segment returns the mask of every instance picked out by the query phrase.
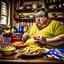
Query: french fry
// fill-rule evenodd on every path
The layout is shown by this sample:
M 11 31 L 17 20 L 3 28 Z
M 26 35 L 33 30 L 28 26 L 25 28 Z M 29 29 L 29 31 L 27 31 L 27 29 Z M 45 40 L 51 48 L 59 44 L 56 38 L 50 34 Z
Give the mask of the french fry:
M 39 47 L 35 45 L 28 45 L 27 47 L 22 50 L 21 51 L 22 54 L 36 54 L 45 53 L 46 51 L 46 49 L 44 48 Z
M 17 42 L 13 42 L 12 45 L 14 46 L 21 45 L 25 44 L 21 41 Z
M 25 52 L 25 54 L 28 54 L 30 48 L 28 46 Z
M 22 53 L 27 49 L 25 48 L 21 50 L 20 49 L 20 53 Z
M 35 49 L 29 52 L 29 54 L 30 54 L 38 50 L 38 49 L 39 48 Z

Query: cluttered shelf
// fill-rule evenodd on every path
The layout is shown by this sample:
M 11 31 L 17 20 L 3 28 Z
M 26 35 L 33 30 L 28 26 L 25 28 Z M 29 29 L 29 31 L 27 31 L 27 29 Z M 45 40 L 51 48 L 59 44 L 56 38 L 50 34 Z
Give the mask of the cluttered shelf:
M 15 11 L 20 13 L 21 12 L 25 13 L 34 12 L 34 9 L 15 9 L 17 10 Z
M 64 18 L 64 17 L 56 18 L 58 17 L 54 17 L 49 19 L 57 20 L 61 21 L 62 20 L 63 22 Z
M 30 21 L 35 19 L 34 18 L 15 18 L 16 21 L 28 21 L 26 20 Z
M 15 18 L 17 20 L 21 20 L 26 19 L 30 20 L 35 18 Z
M 23 19 L 28 20 L 26 19 L 30 20 L 34 20 L 34 18 L 15 18 L 15 20 L 25 20 Z
M 60 3 L 63 3 L 58 1 L 56 2 L 47 2 L 49 3 L 46 2 L 47 5 L 56 5 Z
M 53 9 L 49 9 L 48 7 L 47 11 L 50 12 L 63 12 L 64 8 L 59 8 L 55 9 L 57 8 Z
M 63 6 L 64 2 L 64 0 L 45 0 L 46 7 L 49 13 L 50 12 L 63 12 L 64 8 L 64 4 Z

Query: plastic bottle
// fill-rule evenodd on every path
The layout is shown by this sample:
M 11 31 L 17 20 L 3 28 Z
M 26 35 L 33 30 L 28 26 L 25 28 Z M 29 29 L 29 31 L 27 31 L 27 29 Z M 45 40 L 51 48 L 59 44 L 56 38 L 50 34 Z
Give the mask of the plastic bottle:
M 22 33 L 23 35 L 24 31 L 24 27 L 23 26 L 19 26 L 19 31 L 18 29 L 19 33 Z

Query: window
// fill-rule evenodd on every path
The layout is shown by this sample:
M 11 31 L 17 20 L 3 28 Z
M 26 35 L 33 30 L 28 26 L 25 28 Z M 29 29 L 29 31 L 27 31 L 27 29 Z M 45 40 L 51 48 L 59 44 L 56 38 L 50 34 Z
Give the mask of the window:
M 8 15 L 7 4 L 5 2 L 1 1 L 1 24 L 5 24 L 6 26 L 7 22 L 8 16 L 7 13 Z
M 9 12 L 10 12 L 9 7 L 10 7 L 9 4 L 8 0 L 2 0 L 1 3 L 1 8 L 0 15 L 1 21 L 0 19 L 0 24 L 8 25 L 10 20 L 8 19 L 10 19 L 9 15 L 10 17 Z

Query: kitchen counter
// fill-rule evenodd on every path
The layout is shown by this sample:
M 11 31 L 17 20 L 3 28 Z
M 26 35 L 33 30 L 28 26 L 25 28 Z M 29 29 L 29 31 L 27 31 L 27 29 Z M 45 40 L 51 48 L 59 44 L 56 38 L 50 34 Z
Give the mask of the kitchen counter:
M 64 63 L 64 61 L 59 60 L 52 58 L 47 58 L 43 57 L 37 58 L 33 58 L 31 59 L 32 58 L 28 59 L 18 58 L 20 57 L 15 58 L 15 55 L 11 56 L 4 56 L 0 57 L 0 63 L 10 63 L 8 64 L 13 63 L 33 63 L 31 64 L 36 63 L 40 63 L 38 64 L 42 63 L 46 64 L 47 63 L 60 63 L 58 64 L 63 63 Z

